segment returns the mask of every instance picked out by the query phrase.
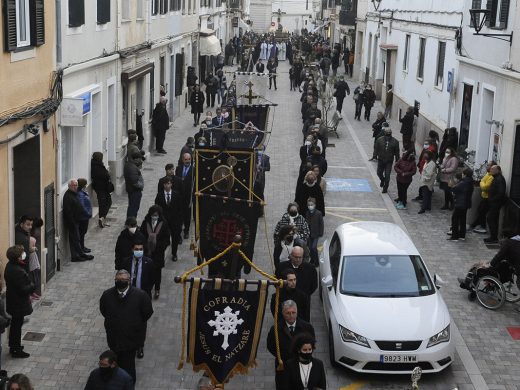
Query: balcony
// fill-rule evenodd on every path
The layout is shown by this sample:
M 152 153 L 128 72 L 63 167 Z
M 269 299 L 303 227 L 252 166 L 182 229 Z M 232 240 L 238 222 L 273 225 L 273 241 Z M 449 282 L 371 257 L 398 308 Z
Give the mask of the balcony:
M 356 17 L 357 13 L 357 4 L 358 0 L 341 0 L 341 9 L 339 13 L 339 24 L 346 26 L 355 26 Z

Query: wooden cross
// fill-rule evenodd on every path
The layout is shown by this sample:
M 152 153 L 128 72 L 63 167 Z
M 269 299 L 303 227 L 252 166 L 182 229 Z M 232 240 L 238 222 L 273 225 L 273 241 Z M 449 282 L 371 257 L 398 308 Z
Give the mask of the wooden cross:
M 249 87 L 249 91 L 247 95 L 246 96 L 249 101 L 249 104 L 251 104 L 253 103 L 253 99 L 258 98 L 258 96 L 253 95 L 253 91 L 252 88 L 254 85 L 252 81 L 251 80 L 245 85 Z

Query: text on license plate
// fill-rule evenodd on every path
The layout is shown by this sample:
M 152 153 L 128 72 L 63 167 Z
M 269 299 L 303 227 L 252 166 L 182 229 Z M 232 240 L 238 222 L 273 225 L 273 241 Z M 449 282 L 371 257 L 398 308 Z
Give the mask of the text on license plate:
M 380 355 L 380 363 L 413 363 L 417 362 L 417 356 L 415 355 Z

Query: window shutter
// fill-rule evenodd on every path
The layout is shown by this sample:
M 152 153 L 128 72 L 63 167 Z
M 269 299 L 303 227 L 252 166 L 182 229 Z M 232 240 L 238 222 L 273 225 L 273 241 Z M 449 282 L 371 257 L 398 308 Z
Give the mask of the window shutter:
M 111 18 L 110 11 L 110 0 L 97 0 L 97 23 L 100 24 L 104 24 L 110 22 Z
M 487 27 L 495 27 L 496 16 L 497 14 L 498 0 L 487 0 L 486 5 L 486 9 L 491 12 L 490 13 L 485 23 Z
M 16 0 L 3 0 L 3 11 L 4 19 L 3 17 L 4 37 L 4 50 L 8 52 L 16 50 L 17 46 L 17 41 L 16 18 Z
M 157 15 L 158 12 L 159 0 L 153 0 L 151 1 L 152 11 L 152 15 Z
M 31 46 L 42 46 L 45 42 L 45 35 L 44 12 L 44 0 L 30 0 L 30 6 L 31 24 L 30 28 L 31 32 Z
M 69 12 L 69 27 L 79 27 L 85 23 L 84 0 L 68 0 Z
M 481 9 L 482 5 L 482 0 L 472 0 L 472 9 Z M 473 27 L 473 21 L 471 17 L 470 20 L 470 27 Z M 477 16 L 477 22 L 480 22 L 480 16 Z
M 500 24 L 499 26 L 502 30 L 507 28 L 509 13 L 510 4 L 510 0 L 502 0 L 500 10 L 499 20 Z
M 175 57 L 176 62 L 175 75 L 175 96 L 180 96 L 182 93 L 184 76 L 183 78 L 184 62 L 184 53 L 177 53 Z

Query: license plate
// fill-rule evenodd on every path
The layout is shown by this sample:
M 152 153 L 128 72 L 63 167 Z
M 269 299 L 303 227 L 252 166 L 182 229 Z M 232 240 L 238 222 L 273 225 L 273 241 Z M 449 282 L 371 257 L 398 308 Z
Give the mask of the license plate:
M 380 355 L 380 363 L 416 363 L 417 361 L 417 356 L 415 355 Z

